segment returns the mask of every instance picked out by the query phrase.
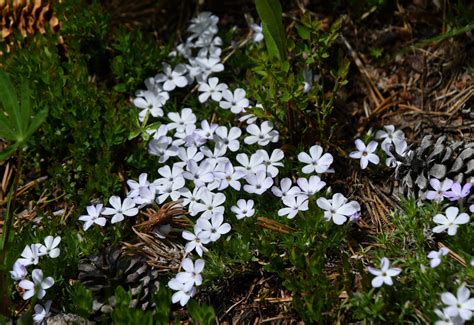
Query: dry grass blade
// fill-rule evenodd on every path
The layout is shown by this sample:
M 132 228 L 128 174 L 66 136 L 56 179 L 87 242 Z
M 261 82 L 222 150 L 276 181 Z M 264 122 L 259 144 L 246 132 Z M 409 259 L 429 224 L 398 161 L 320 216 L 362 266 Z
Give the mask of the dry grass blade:
M 465 267 L 467 266 L 467 264 L 465 260 L 459 255 L 450 249 L 444 244 L 440 242 L 438 242 L 438 247 L 440 248 L 444 247 L 448 249 L 449 251 L 449 256 L 453 258 L 454 260 L 458 262 Z
M 7 162 L 5 168 L 1 184 L 0 193 L 0 206 L 2 206 L 4 201 L 6 200 L 6 196 L 9 184 L 12 179 L 12 175 L 13 171 L 9 162 Z
M 268 219 L 264 217 L 258 217 L 257 220 L 256 224 L 262 227 L 282 233 L 287 234 L 294 233 L 295 229 L 280 223 L 274 220 Z
M 34 186 L 40 183 L 45 181 L 49 177 L 45 176 L 43 176 L 31 181 L 19 188 L 18 189 L 17 193 L 17 197 L 19 197 L 24 194 L 30 189 Z M 2 183 L 2 189 L 0 192 L 0 206 L 4 205 L 7 201 L 3 193 L 7 193 L 3 191 L 3 181 Z M 5 183 L 8 184 L 8 182 Z

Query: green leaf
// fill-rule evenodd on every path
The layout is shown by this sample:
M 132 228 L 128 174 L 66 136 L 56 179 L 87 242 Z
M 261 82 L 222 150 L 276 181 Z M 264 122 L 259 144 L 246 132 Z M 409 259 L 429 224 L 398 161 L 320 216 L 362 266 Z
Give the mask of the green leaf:
M 48 114 L 48 108 L 43 109 L 43 110 L 36 114 L 28 128 L 27 133 L 25 138 L 26 138 L 33 134 L 44 121 L 46 118 Z
M 2 105 L 4 110 L 10 118 L 13 118 L 19 109 L 18 101 L 15 89 L 9 77 L 5 71 L 0 70 L 0 101 Z
M 155 299 L 156 304 L 155 315 L 155 319 L 157 323 L 162 324 L 168 324 L 170 319 L 171 311 L 171 303 L 172 291 L 168 288 L 164 286 L 160 286 L 160 288 L 156 294 Z
M 27 129 L 30 121 L 31 115 L 31 101 L 30 103 L 31 92 L 26 79 L 22 78 L 20 86 L 20 101 L 19 120 L 19 124 L 18 126 L 22 135 L 24 135 L 27 133 Z
M 10 126 L 8 122 L 8 117 L 6 117 L 1 111 L 0 113 L 0 137 L 4 138 L 6 140 L 11 141 L 15 141 L 16 137 L 15 138 L 15 133 Z
M 300 25 L 296 27 L 299 35 L 302 39 L 307 40 L 310 38 L 310 30 L 304 26 L 302 25 Z
M 14 153 L 19 145 L 19 143 L 17 142 L 1 152 L 0 153 L 0 161 L 6 160 L 8 158 Z
M 215 312 L 212 306 L 205 305 L 201 305 L 193 299 L 187 303 L 188 312 L 195 324 L 206 325 L 216 324 L 216 317 Z
M 279 0 L 256 0 L 256 9 L 262 21 L 262 27 L 266 45 L 269 55 L 280 60 L 287 60 L 287 50 L 286 37 L 282 22 L 282 9 Z

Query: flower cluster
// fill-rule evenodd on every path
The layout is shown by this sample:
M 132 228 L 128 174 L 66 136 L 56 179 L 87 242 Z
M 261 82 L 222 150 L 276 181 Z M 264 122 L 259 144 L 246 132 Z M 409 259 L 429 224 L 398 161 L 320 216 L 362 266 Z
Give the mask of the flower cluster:
M 44 277 L 42 269 L 37 268 L 33 269 L 29 278 L 27 267 L 31 265 L 39 265 L 40 257 L 47 256 L 51 258 L 57 258 L 60 254 L 60 250 L 58 246 L 61 240 L 61 237 L 48 236 L 44 239 L 44 243 L 36 243 L 25 247 L 22 252 L 21 257 L 16 260 L 10 273 L 10 275 L 13 280 L 18 282 L 18 286 L 23 289 L 22 297 L 25 301 L 35 297 L 42 300 L 46 294 L 46 290 L 50 288 L 54 285 L 54 279 L 51 277 Z M 45 317 L 49 314 L 49 310 L 51 305 L 51 301 L 47 301 L 44 305 L 36 304 L 34 307 L 35 312 L 33 316 L 34 323 L 41 323 Z
M 284 207 L 278 210 L 278 215 L 293 219 L 299 212 L 309 210 L 309 201 L 327 185 L 321 178 L 321 174 L 334 171 L 330 168 L 334 157 L 329 153 L 324 153 L 322 146 L 314 145 L 306 152 L 299 153 L 298 160 L 304 164 L 301 172 L 309 177 L 281 178 L 279 185 L 275 180 L 279 175 L 285 156 L 281 149 L 269 147 L 279 141 L 279 133 L 270 121 L 261 120 L 245 111 L 250 107 L 265 109 L 257 103 L 252 103 L 243 88 L 232 89 L 212 75 L 225 69 L 220 60 L 222 40 L 216 35 L 218 18 L 205 11 L 192 20 L 189 29 L 190 35 L 170 56 L 184 58 L 188 63 L 174 66 L 163 62 L 163 71 L 145 81 L 146 89 L 137 91 L 133 103 L 139 109 L 138 118 L 145 126 L 149 119 L 157 118 L 161 122 L 158 128 L 144 127 L 150 140 L 148 150 L 163 166 L 158 169 L 158 178 L 151 180 L 146 173 L 141 174 L 138 180 L 128 180 L 129 192 L 124 199 L 113 195 L 109 200 L 110 208 L 99 204 L 88 206 L 86 214 L 79 217 L 85 230 L 94 225 L 105 226 L 107 222 L 114 224 L 138 215 L 140 209 L 155 202 L 161 204 L 168 200 L 177 201 L 188 210 L 191 217 L 196 217 L 193 230 L 184 230 L 181 235 L 187 242 L 184 248 L 188 254 L 194 252 L 201 257 L 208 250 L 207 246 L 229 232 L 232 228 L 225 220 L 226 191 L 236 191 L 258 196 L 268 192 L 280 198 Z M 165 113 L 164 107 L 173 90 L 191 85 L 198 82 L 198 101 L 204 105 L 211 101 L 220 108 L 236 115 L 236 119 L 244 123 L 244 130 L 239 127 L 222 125 L 205 120 L 199 121 L 191 108 L 185 107 L 176 112 Z M 185 272 L 179 273 L 169 281 L 168 286 L 176 291 L 171 300 L 184 305 L 195 293 L 202 280 L 201 274 L 205 264 L 201 258 L 194 261 L 188 257 L 180 263 Z M 315 203 L 324 211 L 324 220 L 340 225 L 360 213 L 360 205 L 354 201 L 350 201 L 338 192 L 329 199 L 320 196 Z M 230 209 L 238 220 L 254 216 L 256 212 L 255 201 L 240 199 Z M 156 236 L 165 237 L 172 225 L 165 225 L 166 231 L 161 228 L 156 231 Z

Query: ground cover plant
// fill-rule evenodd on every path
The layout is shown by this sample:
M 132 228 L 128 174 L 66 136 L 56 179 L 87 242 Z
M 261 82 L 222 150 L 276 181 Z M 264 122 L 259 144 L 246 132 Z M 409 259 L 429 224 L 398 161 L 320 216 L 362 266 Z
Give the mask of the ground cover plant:
M 474 251 L 472 246 L 474 203 L 474 118 L 472 108 L 472 6 L 463 2 L 335 2 L 330 5 L 270 0 L 206 3 L 191 7 L 183 2 L 73 1 L 65 3 L 3 3 L 0 86 L 0 134 L 2 178 L 0 190 L 0 322 L 43 323 L 50 321 L 153 324 L 189 322 L 201 324 L 232 323 L 410 323 L 463 324 L 473 320 Z

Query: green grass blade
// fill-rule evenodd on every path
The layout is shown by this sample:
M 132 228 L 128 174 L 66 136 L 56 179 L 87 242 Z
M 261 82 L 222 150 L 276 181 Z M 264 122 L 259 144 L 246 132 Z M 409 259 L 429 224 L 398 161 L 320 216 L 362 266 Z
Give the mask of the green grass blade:
M 287 60 L 287 50 L 286 37 L 282 21 L 282 9 L 279 0 L 256 0 L 256 9 L 262 21 L 263 32 L 268 52 L 272 56 L 282 60 Z

